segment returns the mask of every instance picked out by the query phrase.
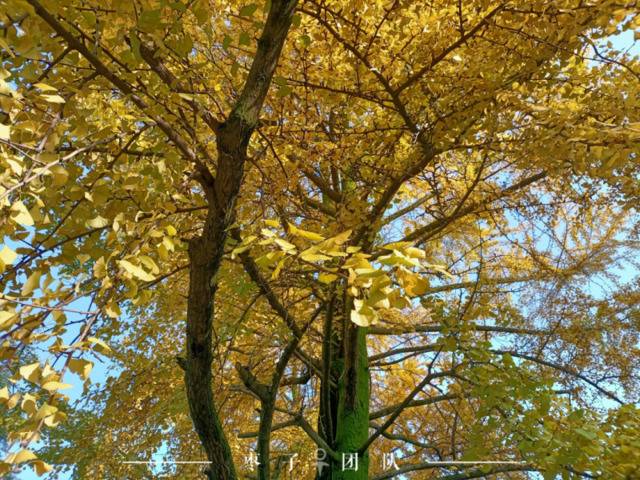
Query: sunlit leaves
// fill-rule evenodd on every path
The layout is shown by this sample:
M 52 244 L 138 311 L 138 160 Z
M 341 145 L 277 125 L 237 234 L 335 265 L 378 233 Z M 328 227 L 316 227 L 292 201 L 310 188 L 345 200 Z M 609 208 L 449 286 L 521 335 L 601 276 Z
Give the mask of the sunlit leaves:
M 235 219 L 242 240 L 226 239 L 214 316 L 216 352 L 215 368 L 225 373 L 215 391 L 226 404 L 255 409 L 226 374 L 227 361 L 257 362 L 266 378 L 268 361 L 291 334 L 244 273 L 239 256 L 250 255 L 275 293 L 302 323 L 336 297 L 335 321 L 381 329 L 428 329 L 416 336 L 370 340 L 368 347 L 375 356 L 400 343 L 430 342 L 441 354 L 433 369 L 452 369 L 459 357 L 481 366 L 436 386 L 466 397 L 464 401 L 403 413 L 393 427 L 450 457 L 519 454 L 554 473 L 568 460 L 597 472 L 587 456 L 611 459 L 602 478 L 628 473 L 634 456 L 634 416 L 611 416 L 610 440 L 602 436 L 601 418 L 569 417 L 570 408 L 554 398 L 547 383 L 535 383 L 525 372 L 545 375 L 510 355 L 490 355 L 491 342 L 507 342 L 513 338 L 474 330 L 474 326 L 554 330 L 547 344 L 537 334 L 513 335 L 526 350 L 567 357 L 576 368 L 618 381 L 617 388 L 633 395 L 637 357 L 636 287 L 627 286 L 599 303 L 578 289 L 601 271 L 610 283 L 625 283 L 614 275 L 619 257 L 634 257 L 632 209 L 638 200 L 637 59 L 608 42 L 606 35 L 638 27 L 636 11 L 613 3 L 516 6 L 474 1 L 432 4 L 371 2 L 306 4 L 296 14 L 255 134 L 251 139 Z M 132 474 L 114 461 L 123 445 L 133 452 L 157 450 L 164 428 L 175 429 L 176 453 L 190 458 L 195 449 L 173 356 L 181 353 L 189 265 L 186 250 L 195 247 L 213 195 L 205 193 L 198 165 L 185 158 L 157 125 L 160 118 L 195 151 L 199 161 L 218 176 L 217 132 L 208 127 L 203 113 L 223 122 L 242 89 L 264 21 L 261 2 L 188 2 L 43 2 L 115 76 L 128 83 L 149 107 L 142 109 L 21 2 L 8 2 L 17 13 L 5 22 L 0 42 L 6 55 L 0 73 L 0 166 L 1 248 L 0 358 L 7 361 L 14 382 L 0 391 L 0 401 L 22 420 L 42 420 L 46 430 L 63 422 L 64 370 L 88 381 L 94 356 L 111 355 L 124 365 L 123 382 L 98 390 L 88 403 L 106 417 L 88 434 L 106 445 L 100 453 L 70 446 L 70 456 L 84 455 L 80 477 L 129 478 Z M 419 381 L 432 357 L 411 353 L 383 360 L 384 381 L 373 377 L 372 405 L 395 403 Z M 278 398 L 278 404 L 314 417 L 316 380 Z M 322 356 L 320 319 L 311 325 L 301 347 L 313 367 Z M 398 448 L 407 459 L 420 456 L 401 442 L 380 438 L 372 448 Z M 19 355 L 30 348 L 59 359 L 54 368 Z M 299 443 L 298 429 L 274 431 L 283 445 Z M 230 412 L 227 425 L 249 431 L 256 426 Z M 548 177 L 519 189 L 512 186 L 543 170 Z M 161 66 L 153 69 L 140 53 L 144 42 Z M 30 436 L 26 427 L 10 438 L 19 442 Z M 24 462 L 42 473 L 47 467 L 33 459 Z M 496 409 L 503 408 L 513 420 L 500 419 Z M 586 393 L 578 392 L 575 404 L 585 404 Z M 159 351 L 163 356 L 162 376 L 157 374 Z M 565 387 L 564 373 L 552 377 Z M 234 438 L 234 453 L 245 446 Z M 92 470 L 99 462 L 108 472 Z M 438 154 L 420 163 L 431 150 Z
M 133 276 L 143 281 L 152 281 L 156 278 L 154 276 L 146 271 L 140 266 L 134 264 L 126 260 L 120 260 L 119 265 L 127 272 Z
M 33 226 L 34 222 L 33 218 L 28 210 L 22 201 L 18 200 L 11 207 L 11 219 L 18 224 L 25 226 Z

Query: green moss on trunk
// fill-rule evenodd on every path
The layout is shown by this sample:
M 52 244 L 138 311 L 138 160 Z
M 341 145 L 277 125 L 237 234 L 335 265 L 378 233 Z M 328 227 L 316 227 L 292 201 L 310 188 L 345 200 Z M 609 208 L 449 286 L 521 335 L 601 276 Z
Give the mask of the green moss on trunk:
M 366 343 L 366 329 L 349 324 L 345 347 L 345 357 L 344 370 L 340 376 L 338 387 L 339 391 L 339 399 L 337 416 L 335 448 L 339 455 L 355 454 L 368 438 L 369 424 L 369 411 L 370 381 Z M 331 480 L 364 480 L 368 478 L 368 452 L 358 457 L 358 470 L 343 468 L 342 462 L 332 464 Z

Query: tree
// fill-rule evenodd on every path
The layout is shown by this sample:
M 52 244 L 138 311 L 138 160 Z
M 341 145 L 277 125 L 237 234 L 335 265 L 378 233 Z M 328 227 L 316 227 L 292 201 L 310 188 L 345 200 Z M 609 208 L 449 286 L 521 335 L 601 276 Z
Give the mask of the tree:
M 17 445 L 1 466 L 6 472 L 29 463 L 41 474 L 52 468 L 43 461 L 75 463 L 77 478 L 145 477 L 145 469 L 122 463 L 164 449 L 177 459 L 207 459 L 209 479 L 260 478 L 384 479 L 404 473 L 420 478 L 461 479 L 542 471 L 545 477 L 637 478 L 638 435 L 638 283 L 636 279 L 640 65 L 637 58 L 607 43 L 612 36 L 638 28 L 638 3 L 611 1 L 330 2 L 273 0 L 264 4 L 207 0 L 84 1 L 2 0 L 0 121 L 2 236 L 2 358 L 9 361 L 15 386 L 0 391 L 0 400 L 21 424 L 9 436 Z M 88 387 L 92 362 L 106 355 L 120 370 L 101 386 Z M 63 379 L 68 370 L 86 380 L 84 405 L 66 402 Z M 29 346 L 45 351 L 40 362 L 20 364 L 19 353 Z M 41 436 L 50 445 L 37 456 L 27 447 Z M 242 459 L 254 449 L 259 463 L 254 474 Z M 316 467 L 314 448 L 322 449 L 324 468 Z M 102 448 L 86 449 L 86 438 L 94 438 Z M 189 467 L 177 465 L 172 472 L 180 479 Z M 381 465 L 394 454 L 398 469 Z

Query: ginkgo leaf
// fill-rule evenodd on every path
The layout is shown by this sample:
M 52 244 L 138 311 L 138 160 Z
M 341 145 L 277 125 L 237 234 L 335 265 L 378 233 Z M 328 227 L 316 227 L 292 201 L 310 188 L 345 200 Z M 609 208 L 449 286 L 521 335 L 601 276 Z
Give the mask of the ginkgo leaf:
M 288 252 L 295 251 L 296 247 L 292 244 L 283 239 L 279 238 L 274 238 L 274 242 L 281 247 L 284 251 Z
M 26 462 L 37 459 L 37 456 L 31 451 L 27 449 L 23 449 L 15 454 L 15 455 L 10 463 L 18 464 Z
M 250 17 L 254 14 L 258 7 L 258 5 L 254 3 L 243 6 L 240 10 L 239 15 L 245 17 Z
M 111 318 L 117 318 L 120 316 L 121 312 L 120 308 L 116 302 L 109 302 L 105 307 L 104 312 Z
M 334 274 L 328 273 L 320 273 L 318 276 L 318 280 L 323 283 L 327 284 L 332 282 L 336 280 L 339 276 Z
M 29 415 L 34 415 L 37 410 L 37 405 L 36 400 L 34 396 L 30 394 L 25 394 L 21 403 L 21 409 Z
M 37 382 L 40 376 L 39 369 L 39 365 L 40 367 L 39 361 L 31 364 L 20 367 L 19 370 L 20 376 L 29 381 L 35 383 Z
M 50 382 L 46 382 L 41 385 L 43 389 L 50 391 L 55 391 L 63 389 L 67 389 L 72 387 L 72 385 L 63 383 L 56 381 L 48 381 Z
M 330 260 L 333 258 L 322 253 L 319 253 L 315 248 L 311 248 L 306 250 L 305 250 L 300 253 L 300 258 L 305 261 L 310 262 L 325 261 Z
M 93 228 L 102 228 L 107 226 L 111 223 L 110 222 L 109 220 L 99 215 L 93 219 L 87 220 L 86 224 L 90 227 Z
M 89 337 L 87 340 L 91 343 L 95 344 L 95 345 L 100 348 L 98 349 L 104 353 L 107 353 L 111 351 L 111 348 L 103 341 L 102 340 L 95 337 Z
M 21 225 L 26 226 L 34 226 L 34 221 L 31 215 L 28 210 L 25 206 L 22 201 L 18 200 L 11 205 L 11 217 L 13 221 Z
M 55 414 L 58 410 L 58 408 L 52 405 L 45 403 L 38 409 L 38 410 L 34 416 L 35 421 L 36 420 L 40 420 L 48 416 Z
M 38 476 L 41 476 L 51 471 L 52 467 L 48 464 L 41 460 L 36 460 L 31 463 L 31 465 Z
M 125 260 L 118 261 L 119 265 L 123 268 L 128 272 L 137 278 L 144 281 L 151 281 L 155 280 L 155 277 L 140 267 L 133 264 Z
M 104 257 L 101 257 L 97 260 L 96 260 L 93 266 L 93 274 L 95 278 L 103 278 L 106 274 L 106 268 L 105 261 Z
M 271 278 L 272 279 L 277 279 L 285 263 L 286 258 L 282 258 L 278 263 L 272 273 Z
M 9 327 L 14 324 L 18 317 L 17 313 L 9 311 L 0 311 L 0 328 L 4 329 Z
M 13 264 L 18 255 L 11 249 L 5 245 L 0 252 L 0 272 L 4 271 L 7 266 Z
M 61 104 L 66 102 L 64 98 L 59 95 L 53 94 L 42 94 L 41 97 L 46 101 L 50 103 L 52 103 Z
M 71 359 L 68 364 L 70 371 L 80 376 L 83 380 L 87 380 L 89 377 L 93 366 L 92 362 L 86 360 L 80 359 Z
M 43 91 L 57 91 L 57 89 L 56 88 L 44 83 L 38 82 L 40 83 L 35 83 L 33 86 Z
M 44 418 L 43 420 L 45 425 L 49 427 L 54 427 L 58 425 L 64 420 L 67 418 L 67 415 L 62 412 L 58 411 L 53 414 L 45 417 Z
M 23 285 L 21 292 L 21 296 L 26 296 L 30 295 L 33 291 L 39 287 L 40 279 L 42 275 L 42 271 L 36 270 L 31 274 Z
M 52 185 L 56 187 L 62 186 L 66 184 L 68 180 L 69 174 L 65 168 L 60 165 L 55 165 L 50 168 L 53 180 Z
M 308 231 L 301 229 L 290 223 L 288 223 L 289 231 L 290 234 L 296 236 L 304 238 L 313 241 L 322 241 L 326 239 L 323 236 L 313 232 Z

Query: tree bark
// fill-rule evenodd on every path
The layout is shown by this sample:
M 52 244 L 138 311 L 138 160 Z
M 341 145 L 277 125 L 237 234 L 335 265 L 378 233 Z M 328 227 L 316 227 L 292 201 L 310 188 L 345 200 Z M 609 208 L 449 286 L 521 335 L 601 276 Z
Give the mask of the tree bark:
M 217 167 L 215 179 L 211 182 L 201 179 L 208 200 L 208 212 L 202 234 L 189 242 L 190 274 L 190 283 L 188 296 L 185 380 L 191 417 L 210 464 L 207 474 L 211 480 L 233 480 L 237 479 L 230 447 L 219 418 L 212 392 L 212 347 L 211 343 L 217 273 L 221 262 L 228 230 L 235 220 L 235 203 L 241 187 L 249 140 L 257 125 L 260 113 L 289 29 L 296 4 L 296 0 L 273 0 L 271 5 L 267 20 L 258 44 L 256 54 L 242 93 L 228 118 L 217 130 Z
M 332 462 L 332 480 L 366 480 L 368 476 L 369 457 L 367 451 L 357 454 L 360 447 L 367 441 L 369 429 L 369 413 L 370 379 L 366 340 L 366 328 L 359 327 L 349 321 L 345 327 L 344 350 L 345 348 L 344 368 L 338 383 L 338 408 L 336 426 L 335 450 L 346 459 L 339 463 Z M 350 455 L 357 455 L 357 470 L 352 464 L 349 469 L 345 462 Z

